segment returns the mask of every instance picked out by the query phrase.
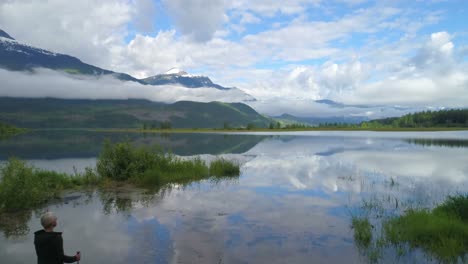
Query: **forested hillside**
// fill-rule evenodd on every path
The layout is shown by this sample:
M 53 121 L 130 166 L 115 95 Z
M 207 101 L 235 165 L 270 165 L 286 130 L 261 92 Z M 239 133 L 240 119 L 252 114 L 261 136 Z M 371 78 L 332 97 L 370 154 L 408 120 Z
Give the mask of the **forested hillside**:
M 427 111 L 409 114 L 396 118 L 388 118 L 370 121 L 361 123 L 361 127 L 378 127 L 385 126 L 383 127 L 402 128 L 408 128 L 431 127 L 468 127 L 468 109 L 451 109 L 449 110 L 431 111 Z
M 0 122 L 3 122 L 25 128 L 222 128 L 227 125 L 231 127 L 246 127 L 250 124 L 256 127 L 267 127 L 271 120 L 259 114 L 253 108 L 241 103 L 229 103 L 213 102 L 207 103 L 182 101 L 171 104 L 158 103 L 145 100 L 96 100 L 39 98 L 35 99 L 27 98 L 14 98 L 0 97 Z

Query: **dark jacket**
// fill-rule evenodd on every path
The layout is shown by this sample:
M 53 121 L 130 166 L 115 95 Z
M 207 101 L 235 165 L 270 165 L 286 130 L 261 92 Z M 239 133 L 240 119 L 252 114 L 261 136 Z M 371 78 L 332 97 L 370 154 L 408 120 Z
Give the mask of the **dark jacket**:
M 64 255 L 62 233 L 60 232 L 47 232 L 44 230 L 40 230 L 34 233 L 34 243 L 38 260 L 38 264 L 55 264 L 72 263 L 76 261 L 76 257 L 68 256 Z

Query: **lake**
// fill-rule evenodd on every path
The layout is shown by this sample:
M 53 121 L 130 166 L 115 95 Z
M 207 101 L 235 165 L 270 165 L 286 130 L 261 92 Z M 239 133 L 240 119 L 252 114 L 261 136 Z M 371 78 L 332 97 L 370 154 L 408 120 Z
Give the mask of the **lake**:
M 61 199 L 35 211 L 18 213 L 0 224 L 0 259 L 2 263 L 34 263 L 36 259 L 33 243 L 33 232 L 40 229 L 39 217 L 47 208 L 59 216 L 57 231 L 63 231 L 65 253 L 71 254 L 80 249 L 83 263 L 366 263 L 369 257 L 355 243 L 350 225 L 352 216 L 361 214 L 365 204 L 377 201 L 382 214 L 398 214 L 412 205 L 432 208 L 448 195 L 468 191 L 468 131 L 444 132 L 320 132 L 193 134 L 162 134 L 112 133 L 77 131 L 35 131 L 0 141 L 0 160 L 4 161 L 13 156 L 26 160 L 40 168 L 72 173 L 94 165 L 104 140 L 121 141 L 127 140 L 136 145 L 159 145 L 177 155 L 190 158 L 198 155 L 208 161 L 220 156 L 240 162 L 242 175 L 236 180 L 202 181 L 185 186 L 176 185 L 160 190 L 149 191 L 125 188 L 112 191 L 69 192 Z M 390 249 L 383 251 L 380 263 L 408 262 L 437 262 L 417 249 L 402 257 Z

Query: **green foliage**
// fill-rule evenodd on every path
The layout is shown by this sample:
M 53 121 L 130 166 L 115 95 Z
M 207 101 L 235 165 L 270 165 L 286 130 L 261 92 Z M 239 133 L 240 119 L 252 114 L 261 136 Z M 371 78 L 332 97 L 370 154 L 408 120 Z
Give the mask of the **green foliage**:
M 433 211 L 436 214 L 445 214 L 451 216 L 453 216 L 468 224 L 468 195 L 457 195 L 455 196 L 450 196 L 440 205 L 436 207 Z
M 372 226 L 367 218 L 363 218 L 353 217 L 352 220 L 352 224 L 351 226 L 354 230 L 354 238 L 358 246 L 363 248 L 367 248 L 370 246 L 372 239 Z
M 443 203 L 431 210 L 414 208 L 406 211 L 403 215 L 384 218 L 380 226 L 381 228 L 380 232 L 372 233 L 372 227 L 366 218 L 352 218 L 352 225 L 354 232 L 354 238 L 359 248 L 364 249 L 366 254 L 372 262 L 373 255 L 378 254 L 386 247 L 391 246 L 396 249 L 399 256 L 403 255 L 410 249 L 418 248 L 423 250 L 430 256 L 436 258 L 439 262 L 458 263 L 461 259 L 464 264 L 468 253 L 468 195 L 458 195 L 454 196 L 449 196 Z M 380 216 L 385 214 L 381 211 Z
M 12 98 L 0 97 L 0 122 L 4 122 L 21 127 L 34 128 L 144 128 L 148 129 L 169 128 L 222 128 L 225 121 L 232 127 L 245 127 L 249 122 L 258 127 L 267 127 L 271 120 L 261 115 L 247 105 L 240 103 L 224 103 L 212 102 L 208 103 L 181 101 L 171 104 L 167 104 L 135 99 L 123 100 L 97 100 L 75 99 L 29 98 Z
M 161 187 L 167 184 L 174 183 L 186 184 L 194 181 L 212 177 L 238 176 L 240 172 L 239 165 L 224 159 L 215 160 L 209 168 L 199 157 L 187 160 L 163 152 L 160 148 L 136 147 L 127 142 L 113 144 L 107 140 L 97 162 L 96 170 L 87 167 L 84 173 L 71 175 L 38 169 L 28 165 L 23 161 L 11 158 L 6 165 L 0 168 L 0 213 L 32 208 L 40 206 L 53 198 L 58 197 L 63 190 L 77 188 L 81 186 L 99 186 L 105 179 L 105 183 L 120 182 L 124 181 L 146 187 Z
M 55 197 L 63 190 L 83 185 L 94 184 L 99 183 L 99 178 L 89 168 L 84 175 L 79 175 L 71 176 L 63 173 L 59 173 L 51 171 L 41 170 L 28 165 L 23 161 L 15 159 L 11 159 L 0 170 L 1 177 L 0 182 L 0 211 L 12 211 L 36 207 L 42 204 L 48 200 Z
M 146 148 L 141 147 L 141 148 L 134 147 L 128 142 L 113 144 L 108 140 L 106 140 L 96 165 L 97 171 L 100 176 L 112 179 L 118 181 L 125 181 L 136 175 L 144 172 L 152 167 L 159 162 L 168 162 L 163 154 L 154 152 Z
M 468 115 L 468 109 L 451 109 L 449 110 L 431 111 L 427 111 L 409 114 L 403 116 L 398 118 L 389 118 L 377 120 L 366 122 L 361 123 L 361 127 L 376 128 L 382 127 L 399 128 L 410 128 L 445 127 L 467 127 Z
M 167 156 L 166 159 L 152 167 L 146 171 L 138 175 L 132 179 L 137 185 L 148 187 L 161 187 L 167 184 L 174 183 L 184 184 L 209 177 L 209 171 L 204 161 L 199 158 L 192 160 L 183 160 L 179 158 L 175 158 L 171 156 Z
M 240 169 L 239 165 L 223 158 L 221 158 L 211 162 L 209 170 L 211 176 L 218 176 L 220 177 L 223 176 L 238 176 L 240 173 Z
M 204 161 L 199 158 L 188 160 L 184 160 L 173 155 L 165 153 L 159 148 L 135 147 L 127 142 L 113 144 L 107 140 L 97 162 L 97 171 L 100 176 L 116 181 L 130 181 L 140 186 L 159 187 L 169 183 L 185 183 L 210 177 L 223 176 L 238 176 L 240 172 L 239 165 L 224 159 L 215 160 L 209 168 Z
M 362 122 L 361 124 L 332 123 L 320 124 L 319 127 L 326 128 L 354 128 L 369 129 L 413 128 L 424 128 L 455 127 L 468 127 L 468 109 L 449 109 L 451 110 L 430 111 L 426 111 L 408 114 L 401 117 L 395 117 Z
M 456 262 L 459 257 L 463 257 L 468 251 L 468 224 L 462 221 L 458 218 L 451 215 L 437 213 L 426 210 L 409 210 L 405 215 L 389 220 L 384 226 L 386 236 L 389 242 L 393 244 L 408 243 L 413 248 L 421 248 L 442 261 Z
M 293 124 L 288 124 L 284 126 L 284 129 L 304 129 L 311 128 L 311 126 L 305 124 L 295 123 Z

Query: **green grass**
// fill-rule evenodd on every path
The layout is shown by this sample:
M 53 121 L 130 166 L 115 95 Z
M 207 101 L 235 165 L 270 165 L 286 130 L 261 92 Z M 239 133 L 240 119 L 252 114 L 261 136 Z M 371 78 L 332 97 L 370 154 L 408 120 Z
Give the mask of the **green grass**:
M 127 142 L 113 144 L 107 140 L 97 163 L 97 171 L 100 176 L 116 181 L 127 181 L 139 186 L 148 187 L 161 187 L 167 184 L 174 183 L 186 183 L 212 177 L 239 176 L 240 172 L 239 165 L 224 159 L 218 159 L 212 162 L 208 168 L 204 161 L 199 158 L 188 160 L 184 160 L 175 156 L 170 153 L 165 153 L 162 149 L 155 147 L 135 147 Z
M 356 243 L 360 249 L 366 249 L 365 253 L 372 263 L 371 251 L 375 249 L 381 252 L 386 247 L 392 246 L 396 251 L 399 256 L 406 254 L 410 249 L 421 249 L 429 256 L 436 259 L 440 262 L 449 263 L 456 263 L 461 260 L 464 264 L 468 253 L 468 195 L 457 195 L 455 196 L 450 196 L 441 204 L 431 210 L 423 208 L 414 208 L 406 210 L 405 213 L 399 216 L 390 216 L 381 219 L 381 227 L 380 232 L 372 232 L 372 225 L 370 225 L 368 218 L 352 218 L 352 226 Z
M 365 218 L 353 217 L 351 226 L 354 231 L 354 238 L 359 248 L 368 248 L 370 245 L 372 241 L 372 226 L 367 218 Z
M 456 262 L 457 259 L 464 256 L 468 251 L 468 224 L 462 221 L 458 218 L 451 215 L 437 213 L 433 211 L 423 210 L 410 210 L 402 216 L 392 219 L 385 223 L 384 229 L 387 238 L 390 243 L 397 245 L 401 243 L 406 243 L 412 248 L 421 248 L 441 261 L 450 262 Z
M 211 162 L 209 170 L 210 174 L 210 175 L 215 176 L 223 177 L 224 176 L 230 177 L 231 176 L 238 176 L 240 173 L 240 169 L 239 165 L 223 158 L 221 158 Z
M 10 159 L 0 170 L 0 212 L 11 212 L 38 207 L 59 196 L 62 191 L 75 189 L 87 186 L 107 187 L 122 183 L 135 185 L 140 187 L 159 188 L 171 183 L 187 184 L 197 180 L 239 176 L 240 172 L 239 165 L 225 159 L 216 159 L 209 166 L 199 157 L 186 160 L 169 153 L 165 153 L 162 149 L 155 147 L 135 147 L 127 142 L 113 144 L 107 140 L 98 159 L 96 169 L 86 168 L 84 173 L 76 173 L 72 175 L 37 169 L 18 159 Z
M 0 211 L 9 212 L 36 207 L 41 205 L 49 200 L 58 196 L 61 191 L 86 185 L 96 184 L 99 180 L 98 176 L 94 175 L 93 171 L 89 169 L 82 175 L 69 175 L 52 171 L 41 170 L 28 165 L 23 161 L 15 159 L 10 159 L 0 170 L 1 179 L 0 180 Z

